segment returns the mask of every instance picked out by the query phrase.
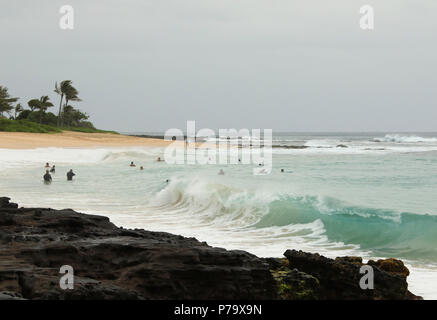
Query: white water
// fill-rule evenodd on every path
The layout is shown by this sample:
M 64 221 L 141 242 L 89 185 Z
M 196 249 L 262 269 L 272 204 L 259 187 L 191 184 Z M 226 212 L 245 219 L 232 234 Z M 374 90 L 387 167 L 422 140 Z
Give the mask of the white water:
M 331 136 L 279 136 L 273 144 L 286 145 L 307 145 L 306 149 L 274 148 L 273 173 L 267 176 L 252 176 L 253 165 L 218 166 L 214 165 L 171 166 L 154 160 L 164 152 L 158 148 L 125 148 L 4 150 L 0 150 L 0 195 L 6 195 L 23 206 L 34 206 L 75 209 L 83 212 L 108 215 L 115 224 L 126 227 L 170 232 L 195 237 L 212 245 L 233 249 L 242 249 L 261 256 L 281 256 L 285 250 L 291 248 L 320 253 L 327 256 L 358 255 L 368 258 L 395 256 L 406 261 L 412 272 L 409 281 L 411 291 L 427 298 L 437 298 L 436 252 L 433 248 L 435 242 L 432 216 L 437 214 L 437 202 L 435 196 L 437 177 L 430 173 L 437 172 L 437 144 L 433 137 L 403 136 L 402 142 L 393 142 L 391 137 Z M 47 162 L 56 164 L 57 169 L 52 185 L 42 184 L 43 165 Z M 77 174 L 73 183 L 65 181 L 65 173 L 72 167 Z M 144 171 L 129 167 L 130 160 L 144 166 Z M 216 176 L 220 167 L 225 170 L 226 176 Z M 339 148 L 338 144 L 345 144 L 348 148 Z M 286 172 L 280 174 L 280 168 L 284 168 Z

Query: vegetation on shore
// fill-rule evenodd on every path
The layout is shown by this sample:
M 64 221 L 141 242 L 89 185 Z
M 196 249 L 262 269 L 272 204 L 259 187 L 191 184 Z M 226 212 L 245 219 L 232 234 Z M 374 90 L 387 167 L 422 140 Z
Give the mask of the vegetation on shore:
M 0 131 L 13 132 L 20 132 L 43 133 L 56 133 L 63 132 L 59 128 L 42 124 L 37 123 L 27 120 L 13 120 L 2 118 L 0 118 Z
M 72 131 L 86 133 L 109 133 L 118 134 L 118 132 L 112 131 L 101 130 L 93 128 L 81 127 L 65 127 L 65 126 L 61 129 L 55 126 L 41 124 L 27 120 L 13 120 L 2 118 L 0 118 L 0 132 L 18 132 L 41 133 L 59 133 L 63 131 Z
M 0 85 L 0 131 L 17 132 L 50 133 L 58 133 L 64 130 L 88 133 L 117 133 L 113 131 L 107 131 L 96 129 L 86 113 L 72 106 L 70 102 L 78 102 L 82 101 L 79 97 L 79 92 L 73 85 L 72 80 L 65 80 L 55 84 L 54 92 L 59 95 L 60 99 L 57 115 L 47 110 L 54 106 L 48 95 L 44 95 L 39 98 L 32 99 L 27 102 L 28 110 L 21 103 L 17 103 L 19 98 L 10 96 L 7 88 Z

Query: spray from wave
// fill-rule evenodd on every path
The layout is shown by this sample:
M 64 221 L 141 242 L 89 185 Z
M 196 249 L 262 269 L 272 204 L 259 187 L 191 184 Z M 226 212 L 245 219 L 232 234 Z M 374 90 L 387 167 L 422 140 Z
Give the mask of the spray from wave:
M 430 143 L 437 142 L 437 138 L 433 137 L 429 137 L 427 138 L 414 135 L 409 136 L 405 136 L 397 134 L 388 134 L 381 138 L 374 138 L 373 141 L 378 142 L 382 142 L 403 143 Z
M 295 247 L 312 251 L 329 250 L 360 250 L 360 254 L 366 252 L 373 256 L 393 256 L 403 258 L 425 260 L 437 262 L 437 249 L 434 245 L 437 241 L 437 216 L 423 215 L 411 213 L 399 213 L 394 211 L 375 208 L 367 208 L 348 205 L 336 199 L 327 197 L 307 196 L 252 191 L 231 187 L 225 184 L 201 180 L 177 179 L 160 191 L 150 200 L 149 209 L 156 214 L 156 219 L 160 215 L 165 215 L 165 219 L 178 219 L 179 224 L 188 223 L 193 229 L 206 228 L 210 230 L 239 233 L 239 242 L 245 233 L 246 241 L 252 241 L 257 237 L 268 235 L 271 242 L 281 243 L 285 247 Z

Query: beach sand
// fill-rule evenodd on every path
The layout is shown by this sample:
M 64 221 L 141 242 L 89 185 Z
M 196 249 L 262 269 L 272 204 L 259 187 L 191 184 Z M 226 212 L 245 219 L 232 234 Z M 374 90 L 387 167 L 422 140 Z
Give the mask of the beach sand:
M 28 149 L 48 147 L 80 147 L 84 148 L 105 147 L 127 147 L 131 146 L 158 147 L 163 147 L 168 146 L 171 142 L 160 139 L 146 138 L 128 136 L 120 134 L 104 133 L 86 133 L 67 131 L 63 131 L 65 132 L 52 134 L 38 133 L 8 132 L 0 132 L 0 148 L 7 149 Z

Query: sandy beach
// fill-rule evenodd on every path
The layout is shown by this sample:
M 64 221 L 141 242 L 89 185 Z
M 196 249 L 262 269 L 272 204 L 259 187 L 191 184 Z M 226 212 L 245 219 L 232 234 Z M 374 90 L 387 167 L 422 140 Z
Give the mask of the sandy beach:
M 103 147 L 122 147 L 133 146 L 156 147 L 164 147 L 171 143 L 160 139 L 145 138 L 122 135 L 123 134 L 101 133 L 84 133 L 68 131 L 54 134 L 34 133 L 12 132 L 0 132 L 0 148 L 7 149 L 30 149 L 48 147 L 80 147 L 84 148 Z

